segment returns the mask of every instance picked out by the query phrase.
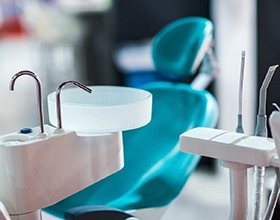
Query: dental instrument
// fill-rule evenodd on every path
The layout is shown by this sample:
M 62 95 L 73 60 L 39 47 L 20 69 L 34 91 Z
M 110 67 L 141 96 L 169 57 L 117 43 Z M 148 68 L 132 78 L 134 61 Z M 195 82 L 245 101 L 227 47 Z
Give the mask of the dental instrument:
M 267 124 L 266 107 L 267 89 L 272 78 L 278 65 L 273 65 L 275 66 L 270 66 L 263 82 L 259 92 L 259 106 L 257 118 L 257 122 L 255 130 L 255 136 L 267 137 Z M 254 168 L 254 180 L 255 184 L 254 193 L 253 219 L 256 220 L 260 220 L 261 218 L 262 199 L 263 195 L 263 188 L 264 180 L 265 168 L 256 166 Z
M 42 95 L 42 89 L 41 82 L 38 76 L 34 73 L 28 70 L 24 70 L 15 74 L 12 78 L 10 84 L 10 90 L 13 91 L 14 91 L 14 87 L 16 79 L 24 75 L 28 75 L 35 79 L 37 91 L 37 95 L 38 113 L 38 117 L 40 129 L 41 131 L 40 136 L 45 137 L 44 130 L 44 119 L 43 112 Z
M 259 105 L 257 118 L 257 122 L 255 130 L 255 135 L 258 136 L 266 137 L 267 135 L 267 125 L 266 106 L 267 90 L 270 82 L 275 72 L 275 71 L 279 65 L 272 65 L 274 66 L 270 66 L 263 82 L 259 92 Z
M 236 132 L 243 133 L 244 133 L 244 131 L 242 123 L 242 109 L 243 91 L 243 86 L 244 76 L 245 60 L 245 56 L 246 52 L 244 51 L 242 51 L 241 58 L 241 65 L 240 74 L 239 91 L 238 109 L 237 123 Z
M 57 121 L 57 127 L 58 129 L 62 129 L 62 125 L 61 108 L 61 103 L 60 94 L 63 87 L 70 84 L 74 85 L 84 90 L 89 93 L 93 92 L 92 91 L 91 89 L 80 83 L 76 81 L 67 81 L 61 84 L 60 84 L 56 92 L 56 99 Z

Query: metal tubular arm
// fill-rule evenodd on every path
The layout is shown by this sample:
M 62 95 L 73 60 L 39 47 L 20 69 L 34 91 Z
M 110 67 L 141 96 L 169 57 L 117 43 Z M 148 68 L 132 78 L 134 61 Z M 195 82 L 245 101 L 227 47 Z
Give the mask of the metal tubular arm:
M 13 91 L 14 91 L 14 87 L 16 79 L 24 75 L 28 75 L 34 78 L 36 82 L 37 94 L 38 113 L 39 124 L 41 131 L 41 133 L 44 133 L 44 123 L 43 112 L 42 95 L 42 89 L 41 82 L 39 78 L 36 74 L 32 72 L 27 70 L 23 70 L 15 74 L 12 78 L 10 84 L 10 90 Z
M 62 124 L 61 109 L 61 102 L 60 95 L 63 87 L 70 84 L 74 85 L 86 91 L 87 92 L 91 93 L 92 91 L 91 89 L 80 83 L 76 81 L 67 81 L 62 83 L 61 83 L 58 88 L 56 92 L 56 100 L 57 116 L 57 128 L 61 129 L 62 128 Z

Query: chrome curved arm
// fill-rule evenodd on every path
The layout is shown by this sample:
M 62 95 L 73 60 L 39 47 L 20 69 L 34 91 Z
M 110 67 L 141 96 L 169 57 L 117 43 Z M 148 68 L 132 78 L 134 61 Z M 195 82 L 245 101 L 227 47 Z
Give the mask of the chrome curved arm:
M 86 91 L 87 92 L 91 93 L 92 91 L 91 89 L 80 83 L 76 81 L 67 81 L 62 83 L 61 83 L 58 88 L 56 92 L 56 100 L 57 116 L 57 128 L 61 129 L 62 128 L 62 124 L 61 109 L 61 102 L 60 95 L 63 87 L 70 84 L 74 85 Z
M 44 133 L 44 123 L 43 112 L 42 95 L 42 89 L 41 82 L 39 78 L 36 74 L 32 72 L 27 70 L 23 70 L 15 74 L 12 78 L 10 84 L 10 90 L 13 91 L 14 91 L 14 88 L 15 82 L 19 77 L 24 75 L 28 75 L 34 78 L 36 82 L 37 92 L 37 96 L 38 114 L 39 124 L 41 131 L 41 133 Z

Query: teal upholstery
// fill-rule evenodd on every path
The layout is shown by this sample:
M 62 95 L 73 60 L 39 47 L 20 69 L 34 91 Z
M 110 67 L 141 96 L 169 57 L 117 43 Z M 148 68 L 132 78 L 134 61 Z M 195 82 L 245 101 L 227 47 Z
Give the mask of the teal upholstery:
M 174 75 L 176 75 L 181 78 L 188 76 L 193 75 L 197 69 L 198 65 L 196 64 L 200 64 L 203 58 L 206 51 L 209 47 L 211 42 L 213 29 L 213 25 L 211 21 L 205 18 L 199 17 L 185 17 L 177 20 L 167 25 L 159 31 L 154 38 L 152 46 L 152 56 L 154 64 L 157 70 Z
M 178 145 L 180 135 L 191 128 L 198 127 L 215 127 L 218 117 L 218 107 L 215 98 L 207 91 L 193 89 L 190 85 L 183 83 L 165 82 L 161 81 L 146 84 L 140 88 L 150 91 L 153 96 L 152 119 L 149 124 L 139 129 L 123 132 L 124 152 L 124 168 L 120 171 L 46 209 L 46 211 L 60 217 L 63 217 L 64 212 L 69 209 L 79 206 L 90 206 L 88 205 L 108 206 L 127 211 L 125 210 L 164 206 L 170 203 L 181 191 L 189 177 L 195 169 L 200 159 L 199 155 L 195 155 L 181 152 Z M 156 67 L 169 73 L 173 73 L 183 76 L 190 74 L 199 53 L 203 40 L 212 30 L 211 22 L 203 18 L 190 17 L 189 19 L 185 18 L 175 22 L 164 28 L 155 38 L 153 45 L 153 57 Z M 189 32 L 186 24 L 191 24 Z M 168 47 L 169 40 L 171 42 Z M 175 32 L 172 32 L 172 27 Z M 193 23 L 196 22 L 197 26 Z
M 61 217 L 66 210 L 75 207 L 83 205 L 104 205 L 114 207 L 122 210 L 126 210 L 150 207 L 159 207 L 169 204 L 180 192 L 199 161 L 199 156 L 180 152 L 178 145 L 180 135 L 187 130 L 196 127 L 212 127 L 216 125 L 218 114 L 218 107 L 215 99 L 211 94 L 206 91 L 192 89 L 189 85 L 169 82 L 155 82 L 146 85 L 142 88 L 150 91 L 153 95 L 152 121 L 144 127 L 139 129 L 124 132 L 123 136 L 124 146 L 124 156 L 125 164 L 124 168 L 120 171 L 68 198 L 46 209 L 46 211 Z

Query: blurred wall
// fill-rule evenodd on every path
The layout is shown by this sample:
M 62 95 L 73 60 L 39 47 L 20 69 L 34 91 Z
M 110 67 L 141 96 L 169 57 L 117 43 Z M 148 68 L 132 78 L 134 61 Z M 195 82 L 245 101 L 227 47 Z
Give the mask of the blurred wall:
M 191 16 L 200 16 L 208 18 L 210 13 L 209 8 L 210 0 L 195 0 L 197 1 L 189 0 L 152 0 L 154 1 L 146 0 L 115 0 L 116 24 L 117 41 L 133 41 L 140 40 L 153 37 L 162 27 L 172 21 L 182 17 Z
M 111 9 L 100 13 L 81 13 L 78 15 L 84 22 L 89 30 L 84 40 L 84 50 L 86 55 L 85 59 L 86 63 L 86 74 L 90 84 L 123 84 L 122 75 L 116 67 L 112 58 L 112 54 L 118 45 L 128 42 L 135 42 L 150 39 L 165 25 L 179 18 L 189 16 L 201 16 L 209 18 L 209 0 L 198 0 L 194 1 L 188 0 L 156 0 L 152 1 L 144 0 L 115 0 Z
M 266 1 L 258 1 L 257 8 L 258 15 L 257 20 L 258 24 L 257 28 L 258 46 L 257 62 L 258 74 L 258 78 L 257 82 L 258 88 L 260 88 L 263 80 L 268 69 L 270 65 L 280 64 L 280 41 L 279 43 L 280 35 L 279 26 L 280 16 L 279 12 L 280 8 L 280 1 L 268 0 Z M 272 79 L 267 92 L 267 114 L 270 115 L 272 111 L 277 110 L 272 105 L 274 102 L 280 105 L 280 89 L 279 85 L 280 81 L 280 71 L 279 66 Z

